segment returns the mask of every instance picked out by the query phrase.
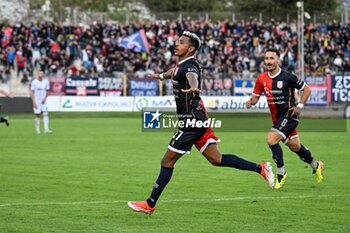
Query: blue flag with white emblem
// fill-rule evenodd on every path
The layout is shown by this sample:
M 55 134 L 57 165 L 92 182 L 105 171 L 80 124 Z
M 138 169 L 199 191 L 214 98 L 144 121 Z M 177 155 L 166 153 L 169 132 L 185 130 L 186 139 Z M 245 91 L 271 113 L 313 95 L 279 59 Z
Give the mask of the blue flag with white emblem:
M 143 29 L 122 39 L 120 43 L 121 46 L 129 50 L 133 50 L 135 52 L 144 52 L 149 53 L 148 43 L 145 34 L 144 30 Z

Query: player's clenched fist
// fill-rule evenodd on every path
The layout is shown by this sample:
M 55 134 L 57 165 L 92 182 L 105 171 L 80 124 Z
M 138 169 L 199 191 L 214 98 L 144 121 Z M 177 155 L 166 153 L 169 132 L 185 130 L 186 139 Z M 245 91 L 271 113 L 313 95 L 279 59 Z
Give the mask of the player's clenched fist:
M 246 100 L 246 105 L 247 109 L 249 109 L 253 106 L 252 101 L 250 98 L 247 102 Z

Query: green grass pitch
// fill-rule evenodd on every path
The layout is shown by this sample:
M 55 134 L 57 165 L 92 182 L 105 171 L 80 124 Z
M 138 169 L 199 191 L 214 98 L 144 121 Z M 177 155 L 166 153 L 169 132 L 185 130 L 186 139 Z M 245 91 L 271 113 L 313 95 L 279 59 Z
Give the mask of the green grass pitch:
M 285 166 L 289 174 L 284 188 L 278 191 L 270 189 L 265 181 L 258 174 L 227 168 L 213 167 L 193 148 L 191 155 L 186 155 L 176 164 L 173 177 L 159 200 L 156 211 L 150 216 L 132 211 L 126 206 L 129 200 L 137 201 L 147 198 L 158 175 L 160 167 L 160 161 L 173 134 L 169 132 L 155 133 L 141 132 L 139 115 L 81 114 L 77 115 L 52 114 L 50 121 L 54 135 L 35 135 L 33 116 L 12 115 L 10 128 L 0 124 L 0 232 L 119 232 L 123 233 L 136 232 L 273 232 L 350 232 L 350 145 L 349 122 L 347 132 L 329 133 L 320 132 L 314 133 L 309 132 L 301 133 L 301 140 L 312 152 L 315 157 L 325 162 L 324 182 L 318 186 L 310 168 L 284 146 Z M 271 161 L 270 151 L 265 143 L 266 132 L 253 133 L 235 132 L 217 132 L 222 142 L 218 146 L 222 153 L 233 153 L 259 163 L 263 160 Z

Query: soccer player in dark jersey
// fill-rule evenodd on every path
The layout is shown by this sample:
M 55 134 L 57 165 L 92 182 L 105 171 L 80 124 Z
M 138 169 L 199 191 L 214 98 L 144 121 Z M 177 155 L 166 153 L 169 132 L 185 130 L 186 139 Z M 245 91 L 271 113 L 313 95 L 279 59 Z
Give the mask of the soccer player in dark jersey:
M 196 126 L 189 126 L 179 127 L 173 136 L 168 146 L 168 148 L 161 162 L 161 168 L 160 173 L 149 198 L 145 201 L 135 202 L 128 202 L 129 207 L 136 211 L 150 214 L 154 212 L 156 203 L 162 192 L 172 177 L 174 165 L 185 153 L 189 153 L 193 144 L 203 155 L 209 162 L 215 166 L 229 167 L 256 172 L 262 176 L 269 184 L 272 189 L 274 186 L 274 177 L 270 163 L 264 162 L 257 164 L 243 159 L 235 155 L 229 154 L 221 154 L 218 150 L 217 145 L 220 141 L 215 135 L 213 130 L 209 127 L 208 128 Z M 201 42 L 198 36 L 190 32 L 185 31 L 176 43 L 175 54 L 179 59 L 177 65 L 173 68 L 162 74 L 153 74 L 148 76 L 149 78 L 162 79 L 172 79 L 174 96 L 175 96 L 177 114 L 179 121 L 194 120 L 198 122 L 206 121 L 208 117 L 202 101 L 199 95 L 200 89 L 201 74 L 199 65 L 194 56 L 195 53 L 200 46 Z
M 266 50 L 264 60 L 267 71 L 259 75 L 254 88 L 252 97 L 246 103 L 247 108 L 250 108 L 258 102 L 262 92 L 266 96 L 269 108 L 271 113 L 273 125 L 267 136 L 267 142 L 272 152 L 273 158 L 277 165 L 277 179 L 275 183 L 275 189 L 280 189 L 284 184 L 287 174 L 284 167 L 283 152 L 279 142 L 282 141 L 288 146 L 290 150 L 294 152 L 299 156 L 301 160 L 309 164 L 316 175 L 316 179 L 317 183 L 321 183 L 323 179 L 322 171 L 324 166 L 323 162 L 315 160 L 308 149 L 300 143 L 298 133 L 296 129 L 299 122 L 299 116 L 305 103 L 310 95 L 311 91 L 307 84 L 302 80 L 299 79 L 294 75 L 280 68 L 279 50 L 272 48 Z M 303 91 L 299 102 L 297 105 L 295 99 L 295 89 Z
M 8 117 L 0 117 L 0 123 L 5 123 L 7 127 L 8 125 L 9 127 L 10 122 L 9 124 L 9 120 Z M 6 90 L 0 89 L 0 93 L 10 98 L 14 98 L 14 95 L 5 91 Z

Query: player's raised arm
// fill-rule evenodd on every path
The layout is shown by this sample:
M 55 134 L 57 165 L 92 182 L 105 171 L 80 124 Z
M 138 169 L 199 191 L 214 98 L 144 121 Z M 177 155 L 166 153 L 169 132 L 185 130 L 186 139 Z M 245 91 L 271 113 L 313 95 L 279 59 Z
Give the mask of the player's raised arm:
M 194 72 L 188 72 L 186 75 L 186 77 L 190 86 L 190 88 L 185 90 L 185 89 L 180 90 L 185 93 L 198 93 L 201 91 L 198 88 L 198 74 Z
M 159 79 L 159 80 L 170 79 L 172 75 L 172 73 L 174 69 L 175 68 L 172 68 L 167 71 L 163 73 L 159 74 L 150 74 L 146 76 L 146 78 Z

